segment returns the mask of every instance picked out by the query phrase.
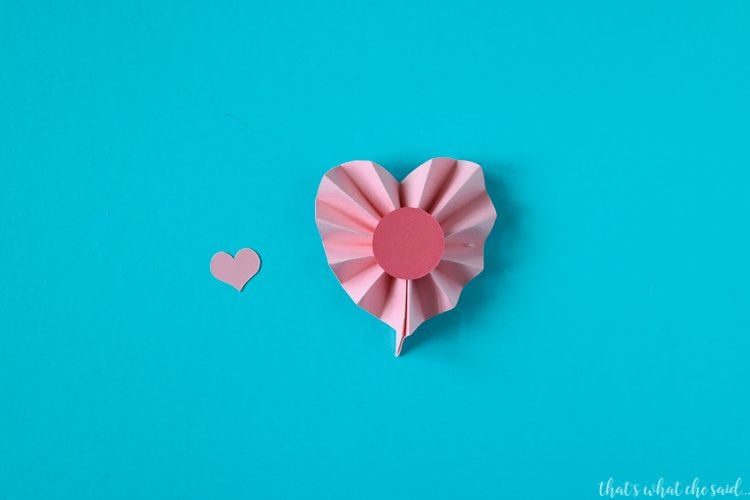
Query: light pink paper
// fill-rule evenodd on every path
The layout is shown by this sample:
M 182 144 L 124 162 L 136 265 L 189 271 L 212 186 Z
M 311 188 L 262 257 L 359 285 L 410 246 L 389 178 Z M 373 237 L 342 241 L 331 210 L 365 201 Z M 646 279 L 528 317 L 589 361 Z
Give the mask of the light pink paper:
M 240 292 L 246 284 L 260 269 L 260 258 L 254 250 L 247 248 L 243 248 L 237 252 L 235 258 L 223 251 L 216 253 L 212 258 L 210 264 L 210 270 L 215 278 L 232 286 Z
M 334 168 L 325 174 L 320 184 L 316 200 L 316 220 L 329 264 L 344 289 L 354 302 L 392 327 L 396 332 L 395 354 L 399 356 L 405 338 L 410 335 L 426 320 L 455 307 L 464 286 L 484 269 L 484 243 L 495 222 L 496 211 L 486 191 L 482 169 L 477 163 L 447 158 L 436 158 L 426 162 L 414 170 L 399 184 L 387 170 L 371 161 L 351 161 Z

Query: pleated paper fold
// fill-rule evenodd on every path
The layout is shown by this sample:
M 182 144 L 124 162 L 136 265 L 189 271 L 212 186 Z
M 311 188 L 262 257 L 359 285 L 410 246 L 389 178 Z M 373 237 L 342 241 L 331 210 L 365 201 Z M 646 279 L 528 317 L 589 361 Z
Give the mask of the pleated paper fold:
M 444 158 L 434 158 L 417 167 L 400 183 L 384 168 L 372 161 L 353 161 L 342 164 L 327 172 L 320 183 L 316 200 L 316 222 L 320 232 L 328 263 L 344 289 L 354 302 L 392 327 L 396 333 L 395 354 L 399 356 L 405 338 L 413 333 L 425 320 L 455 307 L 464 286 L 484 269 L 484 243 L 495 222 L 496 212 L 487 192 L 481 167 L 474 162 Z M 391 275 L 381 267 L 373 251 L 373 236 L 380 221 L 391 212 L 404 207 L 418 208 L 435 218 L 444 234 L 444 249 L 439 263 L 426 275 L 417 279 L 403 279 Z

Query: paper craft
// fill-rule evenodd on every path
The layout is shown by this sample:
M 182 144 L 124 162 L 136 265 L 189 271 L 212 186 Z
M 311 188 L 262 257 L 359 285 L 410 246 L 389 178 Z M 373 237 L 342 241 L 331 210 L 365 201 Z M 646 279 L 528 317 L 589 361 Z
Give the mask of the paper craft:
M 316 222 L 321 235 L 328 263 L 344 289 L 354 302 L 392 327 L 396 332 L 395 355 L 400 355 L 405 337 L 411 335 L 425 320 L 455 307 L 464 286 L 484 269 L 484 243 L 495 222 L 496 211 L 487 193 L 481 167 L 473 162 L 436 157 L 416 168 L 399 184 L 387 170 L 372 161 L 350 161 L 332 169 L 323 176 L 316 198 Z
M 243 248 L 236 253 L 235 258 L 223 251 L 216 253 L 212 258 L 210 264 L 210 270 L 213 276 L 217 279 L 232 286 L 240 292 L 246 284 L 260 269 L 260 259 L 257 253 L 253 250 L 249 248 Z

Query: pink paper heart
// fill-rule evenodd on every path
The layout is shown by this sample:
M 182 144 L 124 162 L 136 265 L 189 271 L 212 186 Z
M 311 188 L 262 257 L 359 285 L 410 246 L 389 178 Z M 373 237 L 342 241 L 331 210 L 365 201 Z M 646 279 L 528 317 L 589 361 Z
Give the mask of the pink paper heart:
M 342 164 L 328 171 L 321 181 L 316 199 L 316 220 L 328 262 L 339 282 L 355 303 L 393 328 L 396 333 L 396 356 L 401 352 L 403 341 L 425 321 L 456 306 L 463 287 L 484 269 L 484 243 L 493 226 L 497 214 L 487 192 L 481 167 L 473 162 L 448 158 L 433 158 L 415 169 L 400 183 L 385 169 L 372 161 L 353 161 Z
M 217 279 L 232 286 L 240 292 L 246 284 L 260 269 L 260 259 L 258 255 L 254 250 L 247 248 L 243 248 L 236 253 L 235 258 L 223 251 L 216 253 L 212 258 L 210 264 L 210 270 L 213 276 Z

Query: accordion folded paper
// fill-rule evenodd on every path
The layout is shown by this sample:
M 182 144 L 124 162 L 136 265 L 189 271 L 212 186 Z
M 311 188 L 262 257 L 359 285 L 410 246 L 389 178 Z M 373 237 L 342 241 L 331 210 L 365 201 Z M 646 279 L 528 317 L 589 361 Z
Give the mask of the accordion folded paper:
M 455 307 L 464 286 L 484 269 L 484 243 L 495 222 L 496 211 L 487 193 L 481 167 L 473 162 L 436 157 L 416 168 L 400 183 L 384 168 L 372 161 L 350 161 L 332 169 L 323 176 L 316 198 L 316 219 L 329 265 L 345 290 L 355 303 L 396 330 L 396 356 L 400 354 L 404 339 L 426 320 Z

